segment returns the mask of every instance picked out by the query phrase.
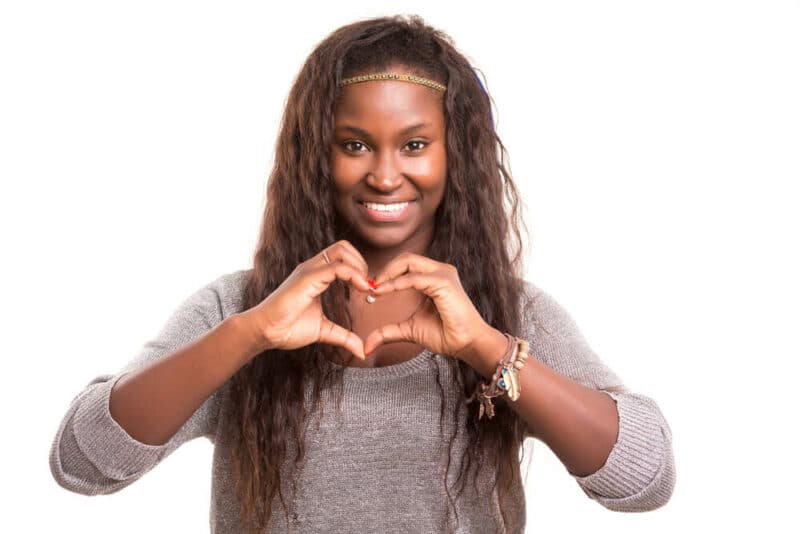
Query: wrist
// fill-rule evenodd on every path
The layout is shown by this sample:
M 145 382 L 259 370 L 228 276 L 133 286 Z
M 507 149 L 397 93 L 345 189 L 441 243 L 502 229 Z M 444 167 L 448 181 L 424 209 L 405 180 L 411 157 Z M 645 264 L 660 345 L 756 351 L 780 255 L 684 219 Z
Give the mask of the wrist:
M 265 350 L 269 350 L 272 346 L 262 329 L 253 321 L 250 315 L 245 311 L 231 315 L 227 320 L 231 322 L 232 326 L 238 333 L 238 334 L 243 341 L 248 361 Z
M 464 361 L 489 381 L 494 374 L 500 361 L 503 357 L 508 346 L 508 338 L 500 331 L 492 327 L 487 325 L 487 327 L 481 334 L 477 336 L 474 342 L 469 348 L 465 350 L 463 355 L 460 359 Z

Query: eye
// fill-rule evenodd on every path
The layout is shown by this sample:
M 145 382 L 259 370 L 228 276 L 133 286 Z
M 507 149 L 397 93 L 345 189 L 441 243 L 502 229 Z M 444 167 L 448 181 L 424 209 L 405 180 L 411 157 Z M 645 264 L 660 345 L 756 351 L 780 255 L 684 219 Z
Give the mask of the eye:
M 362 148 L 367 147 L 362 142 L 355 140 L 350 140 L 345 142 L 341 145 L 348 151 L 353 152 L 363 152 Z M 412 147 L 410 151 L 413 152 L 417 152 L 421 151 L 424 147 L 428 145 L 427 141 L 417 140 L 412 140 L 405 145 Z
M 412 150 L 412 152 L 417 152 L 421 150 L 428 144 L 427 142 L 419 140 L 413 140 L 408 142 L 406 146 L 409 146 L 413 144 L 422 145 L 417 149 Z
M 359 152 L 362 151 L 357 149 L 355 150 L 350 150 L 349 146 L 354 145 L 365 146 L 359 141 L 351 140 L 343 143 L 343 147 L 344 146 L 346 150 L 351 151 Z

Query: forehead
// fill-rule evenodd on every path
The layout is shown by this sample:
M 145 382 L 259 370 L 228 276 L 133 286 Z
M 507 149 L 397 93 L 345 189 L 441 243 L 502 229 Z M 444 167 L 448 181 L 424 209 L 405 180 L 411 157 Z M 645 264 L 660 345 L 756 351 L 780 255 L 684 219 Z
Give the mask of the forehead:
M 354 121 L 406 121 L 424 118 L 441 126 L 444 122 L 443 101 L 443 92 L 419 84 L 393 80 L 374 80 L 348 85 L 342 88 L 334 112 L 336 123 L 343 120 Z

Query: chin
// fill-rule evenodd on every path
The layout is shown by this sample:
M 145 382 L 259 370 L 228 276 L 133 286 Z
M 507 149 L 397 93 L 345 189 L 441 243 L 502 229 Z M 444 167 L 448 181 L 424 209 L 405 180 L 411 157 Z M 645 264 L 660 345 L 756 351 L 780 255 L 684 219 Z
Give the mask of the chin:
M 401 235 L 400 234 L 388 235 L 388 232 L 374 232 L 367 235 L 359 234 L 361 240 L 375 248 L 395 248 L 401 246 L 406 242 L 407 242 L 410 236 L 406 235 L 405 233 Z

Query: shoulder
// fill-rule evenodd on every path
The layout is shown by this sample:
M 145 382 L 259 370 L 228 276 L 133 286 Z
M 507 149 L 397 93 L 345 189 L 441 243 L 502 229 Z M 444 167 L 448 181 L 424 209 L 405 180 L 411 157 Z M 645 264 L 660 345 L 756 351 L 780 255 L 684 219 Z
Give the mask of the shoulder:
M 539 285 L 528 280 L 524 280 L 523 296 L 521 300 L 522 316 L 526 322 L 529 329 L 533 330 L 537 326 L 539 335 L 579 339 L 583 337 L 574 318 L 567 310 L 554 296 Z
M 523 280 L 523 286 L 522 297 L 520 300 L 520 304 L 524 316 L 530 318 L 539 315 L 548 308 L 552 307 L 553 300 L 552 296 L 542 289 L 541 286 L 529 280 Z
M 241 269 L 225 273 L 216 277 L 207 283 L 199 292 L 205 295 L 206 303 L 215 305 L 223 319 L 242 310 L 244 290 L 252 269 Z
M 191 315 L 200 316 L 210 327 L 232 315 L 242 311 L 244 289 L 252 269 L 241 269 L 222 274 L 215 277 L 191 293 L 181 304 L 179 311 Z

